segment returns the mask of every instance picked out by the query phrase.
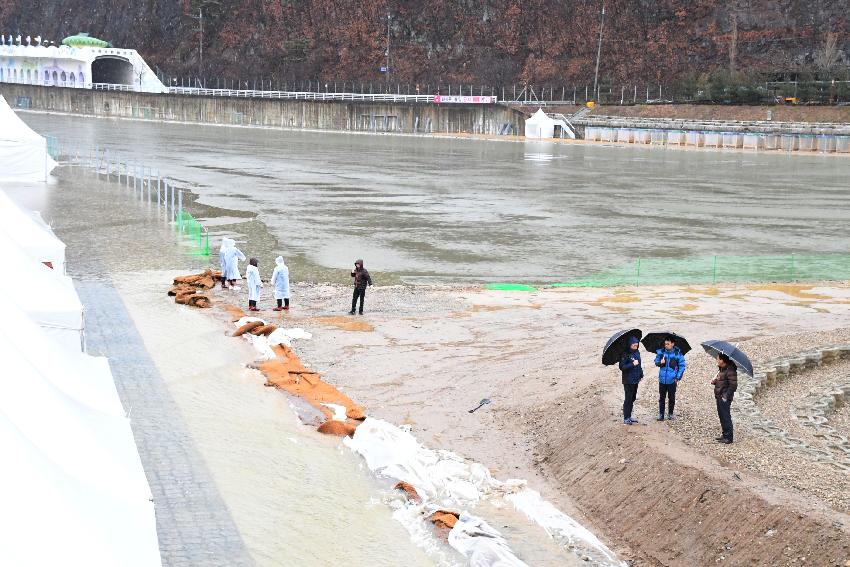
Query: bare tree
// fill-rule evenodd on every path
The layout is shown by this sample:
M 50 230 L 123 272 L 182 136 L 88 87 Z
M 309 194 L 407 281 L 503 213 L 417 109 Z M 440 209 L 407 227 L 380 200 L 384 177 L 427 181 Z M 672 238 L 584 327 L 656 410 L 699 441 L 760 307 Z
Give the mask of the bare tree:
M 822 47 L 816 53 L 814 59 L 816 66 L 827 75 L 830 75 L 838 60 L 838 37 L 836 33 L 832 32 L 826 34 Z
M 736 70 L 736 63 L 738 47 L 738 26 L 737 13 L 733 11 L 732 14 L 732 28 L 729 49 L 729 67 L 730 73 L 734 73 Z

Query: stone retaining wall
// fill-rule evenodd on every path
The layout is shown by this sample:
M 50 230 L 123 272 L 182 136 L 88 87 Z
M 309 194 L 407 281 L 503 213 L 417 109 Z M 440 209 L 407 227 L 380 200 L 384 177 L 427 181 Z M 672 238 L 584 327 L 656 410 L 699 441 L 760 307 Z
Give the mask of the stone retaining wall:
M 827 413 L 850 398 L 850 378 L 840 384 L 830 384 L 818 393 L 814 393 L 795 409 L 795 417 L 803 425 L 814 429 L 814 435 L 823 438 L 826 444 L 832 451 L 812 446 L 804 440 L 794 437 L 762 414 L 755 399 L 761 390 L 804 370 L 814 368 L 839 360 L 850 360 L 850 345 L 832 345 L 771 360 L 764 364 L 764 369 L 750 377 L 744 375 L 735 397 L 736 401 L 736 412 L 747 426 L 757 434 L 773 439 L 794 450 L 804 454 L 813 461 L 831 465 L 843 471 L 850 472 L 850 441 L 828 425 Z

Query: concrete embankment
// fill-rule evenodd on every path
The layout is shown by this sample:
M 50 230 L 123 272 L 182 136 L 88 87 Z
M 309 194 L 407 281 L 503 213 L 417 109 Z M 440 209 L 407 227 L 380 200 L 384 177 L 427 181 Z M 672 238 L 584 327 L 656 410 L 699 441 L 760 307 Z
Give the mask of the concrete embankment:
M 348 101 L 324 101 L 222 97 L 106 91 L 0 83 L 0 92 L 14 108 L 102 117 L 156 120 L 192 123 L 249 126 L 288 129 L 310 129 L 383 133 L 430 134 L 464 133 L 493 135 L 500 134 L 515 134 L 523 132 L 525 115 L 520 111 L 495 104 L 458 105 L 425 103 L 391 103 Z

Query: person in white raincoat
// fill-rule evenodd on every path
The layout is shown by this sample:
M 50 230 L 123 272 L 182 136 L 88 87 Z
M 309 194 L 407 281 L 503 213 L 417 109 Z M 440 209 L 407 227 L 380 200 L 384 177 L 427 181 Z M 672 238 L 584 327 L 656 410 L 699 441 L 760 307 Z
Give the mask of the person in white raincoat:
M 258 311 L 257 302 L 260 296 L 260 292 L 263 285 L 258 268 L 258 260 L 252 257 L 249 261 L 249 265 L 246 269 L 246 273 L 249 301 L 248 311 Z
M 288 310 L 290 297 L 289 270 L 284 261 L 283 256 L 278 256 L 275 261 L 276 265 L 271 278 L 271 284 L 275 287 L 274 295 L 278 305 L 273 310 L 275 311 Z
M 235 240 L 228 238 L 224 238 L 222 244 L 221 258 L 223 259 L 223 276 L 230 284 L 232 288 L 235 284 L 236 280 L 243 279 L 238 268 L 238 261 L 246 259 L 245 255 L 235 246 Z

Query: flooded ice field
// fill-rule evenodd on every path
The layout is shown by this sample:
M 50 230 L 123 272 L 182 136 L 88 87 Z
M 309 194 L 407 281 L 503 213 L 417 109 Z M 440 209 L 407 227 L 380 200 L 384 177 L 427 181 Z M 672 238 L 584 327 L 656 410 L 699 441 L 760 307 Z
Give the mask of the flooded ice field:
M 291 259 L 295 278 L 340 281 L 355 258 L 364 257 L 371 269 L 408 282 L 473 282 L 511 280 L 554 282 L 615 266 L 639 256 L 680 258 L 698 255 L 747 255 L 842 252 L 847 250 L 846 222 L 850 217 L 850 160 L 840 156 L 765 154 L 573 145 L 544 142 L 511 143 L 476 140 L 340 134 L 110 120 L 43 114 L 21 115 L 39 133 L 54 136 L 67 147 L 95 145 L 153 167 L 197 193 L 199 199 L 188 209 L 218 232 L 234 234 L 247 254 L 275 256 L 279 251 Z

